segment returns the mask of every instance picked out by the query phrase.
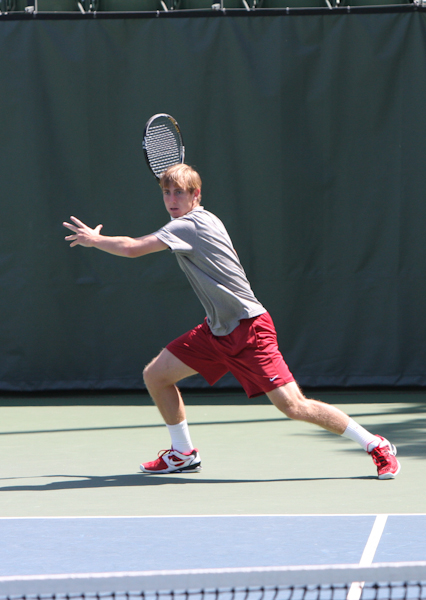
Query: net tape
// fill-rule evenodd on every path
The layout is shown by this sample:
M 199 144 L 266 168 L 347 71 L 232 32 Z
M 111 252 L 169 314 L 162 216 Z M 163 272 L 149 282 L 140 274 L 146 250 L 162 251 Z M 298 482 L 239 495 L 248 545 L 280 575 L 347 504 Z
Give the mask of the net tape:
M 0 577 L 0 598 L 37 600 L 88 600 L 92 599 L 131 600 L 347 600 L 426 600 L 426 562 L 377 564 L 361 568 L 357 565 L 253 568 L 241 569 L 205 569 L 182 571 L 154 571 L 123 573 L 111 573 L 10 577 Z

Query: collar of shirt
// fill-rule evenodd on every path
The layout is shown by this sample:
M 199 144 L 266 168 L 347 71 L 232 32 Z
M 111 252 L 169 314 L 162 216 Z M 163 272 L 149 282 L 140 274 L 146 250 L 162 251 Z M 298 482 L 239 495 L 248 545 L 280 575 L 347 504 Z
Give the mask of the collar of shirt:
M 185 217 L 196 211 L 200 211 L 205 209 L 204 208 L 203 206 L 196 206 L 196 207 L 181 217 L 177 217 L 177 218 L 170 217 L 171 222 L 172 221 L 177 220 L 181 218 Z

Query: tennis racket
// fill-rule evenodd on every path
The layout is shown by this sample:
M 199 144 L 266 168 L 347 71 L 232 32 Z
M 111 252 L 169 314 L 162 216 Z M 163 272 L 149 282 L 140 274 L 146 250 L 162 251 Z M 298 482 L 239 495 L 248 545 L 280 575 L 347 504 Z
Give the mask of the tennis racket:
M 161 113 L 153 116 L 146 122 L 143 138 L 143 148 L 147 164 L 154 175 L 159 181 L 160 176 L 167 168 L 176 164 L 184 162 L 185 152 L 182 135 L 178 123 L 174 118 L 167 114 Z

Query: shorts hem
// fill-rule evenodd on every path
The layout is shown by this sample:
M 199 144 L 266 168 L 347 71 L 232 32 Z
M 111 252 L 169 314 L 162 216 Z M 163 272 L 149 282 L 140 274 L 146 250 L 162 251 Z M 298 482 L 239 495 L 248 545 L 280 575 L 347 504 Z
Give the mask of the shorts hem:
M 194 364 L 189 364 L 192 362 L 190 357 L 184 356 L 184 357 L 180 355 L 179 350 L 173 347 L 173 342 L 172 342 L 166 346 L 166 349 L 178 359 L 187 366 L 197 372 L 195 374 L 201 375 L 206 382 L 207 382 L 209 386 L 213 386 L 217 381 L 219 381 L 222 376 L 215 378 L 207 378 L 206 375 L 201 372 L 196 366 L 194 360 Z
M 266 394 L 287 384 L 295 381 L 294 377 L 292 377 L 292 378 L 285 381 L 283 382 L 285 383 L 280 383 L 263 391 L 253 392 L 255 393 L 250 394 L 246 393 L 249 399 L 255 398 Z

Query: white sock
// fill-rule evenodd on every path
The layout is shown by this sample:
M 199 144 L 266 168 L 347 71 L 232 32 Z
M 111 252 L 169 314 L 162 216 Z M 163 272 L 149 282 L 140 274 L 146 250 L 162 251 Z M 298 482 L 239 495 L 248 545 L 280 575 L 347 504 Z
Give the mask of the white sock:
M 172 447 L 173 449 L 183 453 L 190 453 L 194 448 L 190 437 L 188 425 L 186 419 L 180 423 L 176 425 L 170 425 L 166 424 L 170 434 L 172 443 Z
M 378 437 L 372 434 L 353 420 L 354 419 L 350 419 L 348 425 L 346 429 L 342 435 L 356 442 L 362 446 L 365 451 L 371 451 L 380 444 L 382 440 Z

